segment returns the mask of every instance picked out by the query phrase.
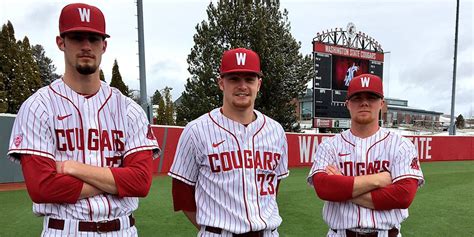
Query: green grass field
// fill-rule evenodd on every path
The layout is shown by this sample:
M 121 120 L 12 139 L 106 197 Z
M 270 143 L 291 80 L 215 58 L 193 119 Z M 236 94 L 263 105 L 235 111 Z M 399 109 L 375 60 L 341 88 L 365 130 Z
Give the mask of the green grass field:
M 404 237 L 415 236 L 474 236 L 474 161 L 462 161 L 460 162 L 444 162 L 422 163 L 422 167 L 425 177 L 426 183 L 419 191 L 410 209 L 410 217 L 402 224 L 402 233 Z M 322 201 L 317 198 L 312 187 L 306 185 L 305 178 L 310 168 L 297 168 L 291 170 L 290 176 L 281 183 L 278 201 L 283 222 L 279 229 L 280 236 L 325 236 L 328 229 L 322 219 Z M 140 236 L 196 236 L 197 232 L 180 211 L 176 213 L 172 210 L 171 191 L 171 179 L 165 176 L 154 177 L 153 186 L 147 198 L 141 200 L 139 210 L 135 213 Z M 0 192 L 0 236 L 39 236 L 42 226 L 42 218 L 36 217 L 32 214 L 31 202 L 26 191 L 16 191 Z

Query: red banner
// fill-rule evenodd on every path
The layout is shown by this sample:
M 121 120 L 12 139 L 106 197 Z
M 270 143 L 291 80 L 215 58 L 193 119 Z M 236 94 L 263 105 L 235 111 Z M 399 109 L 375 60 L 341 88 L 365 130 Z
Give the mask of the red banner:
M 384 54 L 361 50 L 348 48 L 339 46 L 329 45 L 321 43 L 317 43 L 313 44 L 313 51 L 318 52 L 326 53 L 330 54 L 343 56 L 370 60 L 383 62 L 384 60 Z
M 421 162 L 440 161 L 474 160 L 474 136 L 407 136 L 415 145 L 419 154 L 419 158 Z M 319 145 L 323 140 L 333 136 L 333 134 L 309 134 L 287 133 L 289 160 L 289 167 L 294 167 L 311 166 L 313 157 L 316 152 Z M 166 174 L 169 170 L 173 161 L 178 141 L 183 129 L 182 127 L 177 127 L 153 126 L 154 133 L 162 150 L 160 157 L 154 161 L 154 172 Z

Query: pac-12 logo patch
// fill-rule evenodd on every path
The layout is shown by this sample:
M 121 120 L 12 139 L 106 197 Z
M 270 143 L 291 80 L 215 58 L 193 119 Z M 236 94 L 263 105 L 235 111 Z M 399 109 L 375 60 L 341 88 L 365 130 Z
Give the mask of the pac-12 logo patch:
M 156 138 L 153 132 L 150 124 L 148 125 L 147 138 L 151 140 L 156 140 Z
M 410 166 L 411 166 L 411 168 L 416 170 L 420 170 L 419 162 L 417 157 L 413 158 L 413 159 Z
M 17 134 L 14 139 L 14 143 L 17 148 L 21 143 L 23 139 L 23 134 Z

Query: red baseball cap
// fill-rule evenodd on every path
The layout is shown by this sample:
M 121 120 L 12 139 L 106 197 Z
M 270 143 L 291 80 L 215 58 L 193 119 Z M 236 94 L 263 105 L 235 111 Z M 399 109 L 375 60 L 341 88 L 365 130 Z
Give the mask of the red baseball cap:
M 111 37 L 105 33 L 106 25 L 104 16 L 102 12 L 97 7 L 81 3 L 74 3 L 66 6 L 62 9 L 59 20 L 59 27 L 60 35 L 70 32 L 91 32 L 100 34 L 106 37 Z
M 263 75 L 260 68 L 260 61 L 259 57 L 257 53 L 251 50 L 243 48 L 238 48 L 234 49 L 228 50 L 223 53 L 221 62 L 220 71 L 220 76 L 228 73 L 237 72 L 248 72 L 255 73 L 260 76 Z
M 349 99 L 354 95 L 361 92 L 369 92 L 375 94 L 380 97 L 382 98 L 384 97 L 383 90 L 383 86 L 381 78 L 375 75 L 369 74 L 363 74 L 353 78 L 350 82 L 346 99 Z

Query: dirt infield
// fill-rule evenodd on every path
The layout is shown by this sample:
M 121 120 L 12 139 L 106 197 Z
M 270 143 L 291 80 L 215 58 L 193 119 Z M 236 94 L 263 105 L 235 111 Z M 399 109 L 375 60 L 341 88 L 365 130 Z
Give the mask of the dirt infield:
M 18 183 L 1 183 L 0 186 L 0 192 L 3 191 L 21 190 L 27 189 L 25 183 L 21 182 L 16 182 Z

